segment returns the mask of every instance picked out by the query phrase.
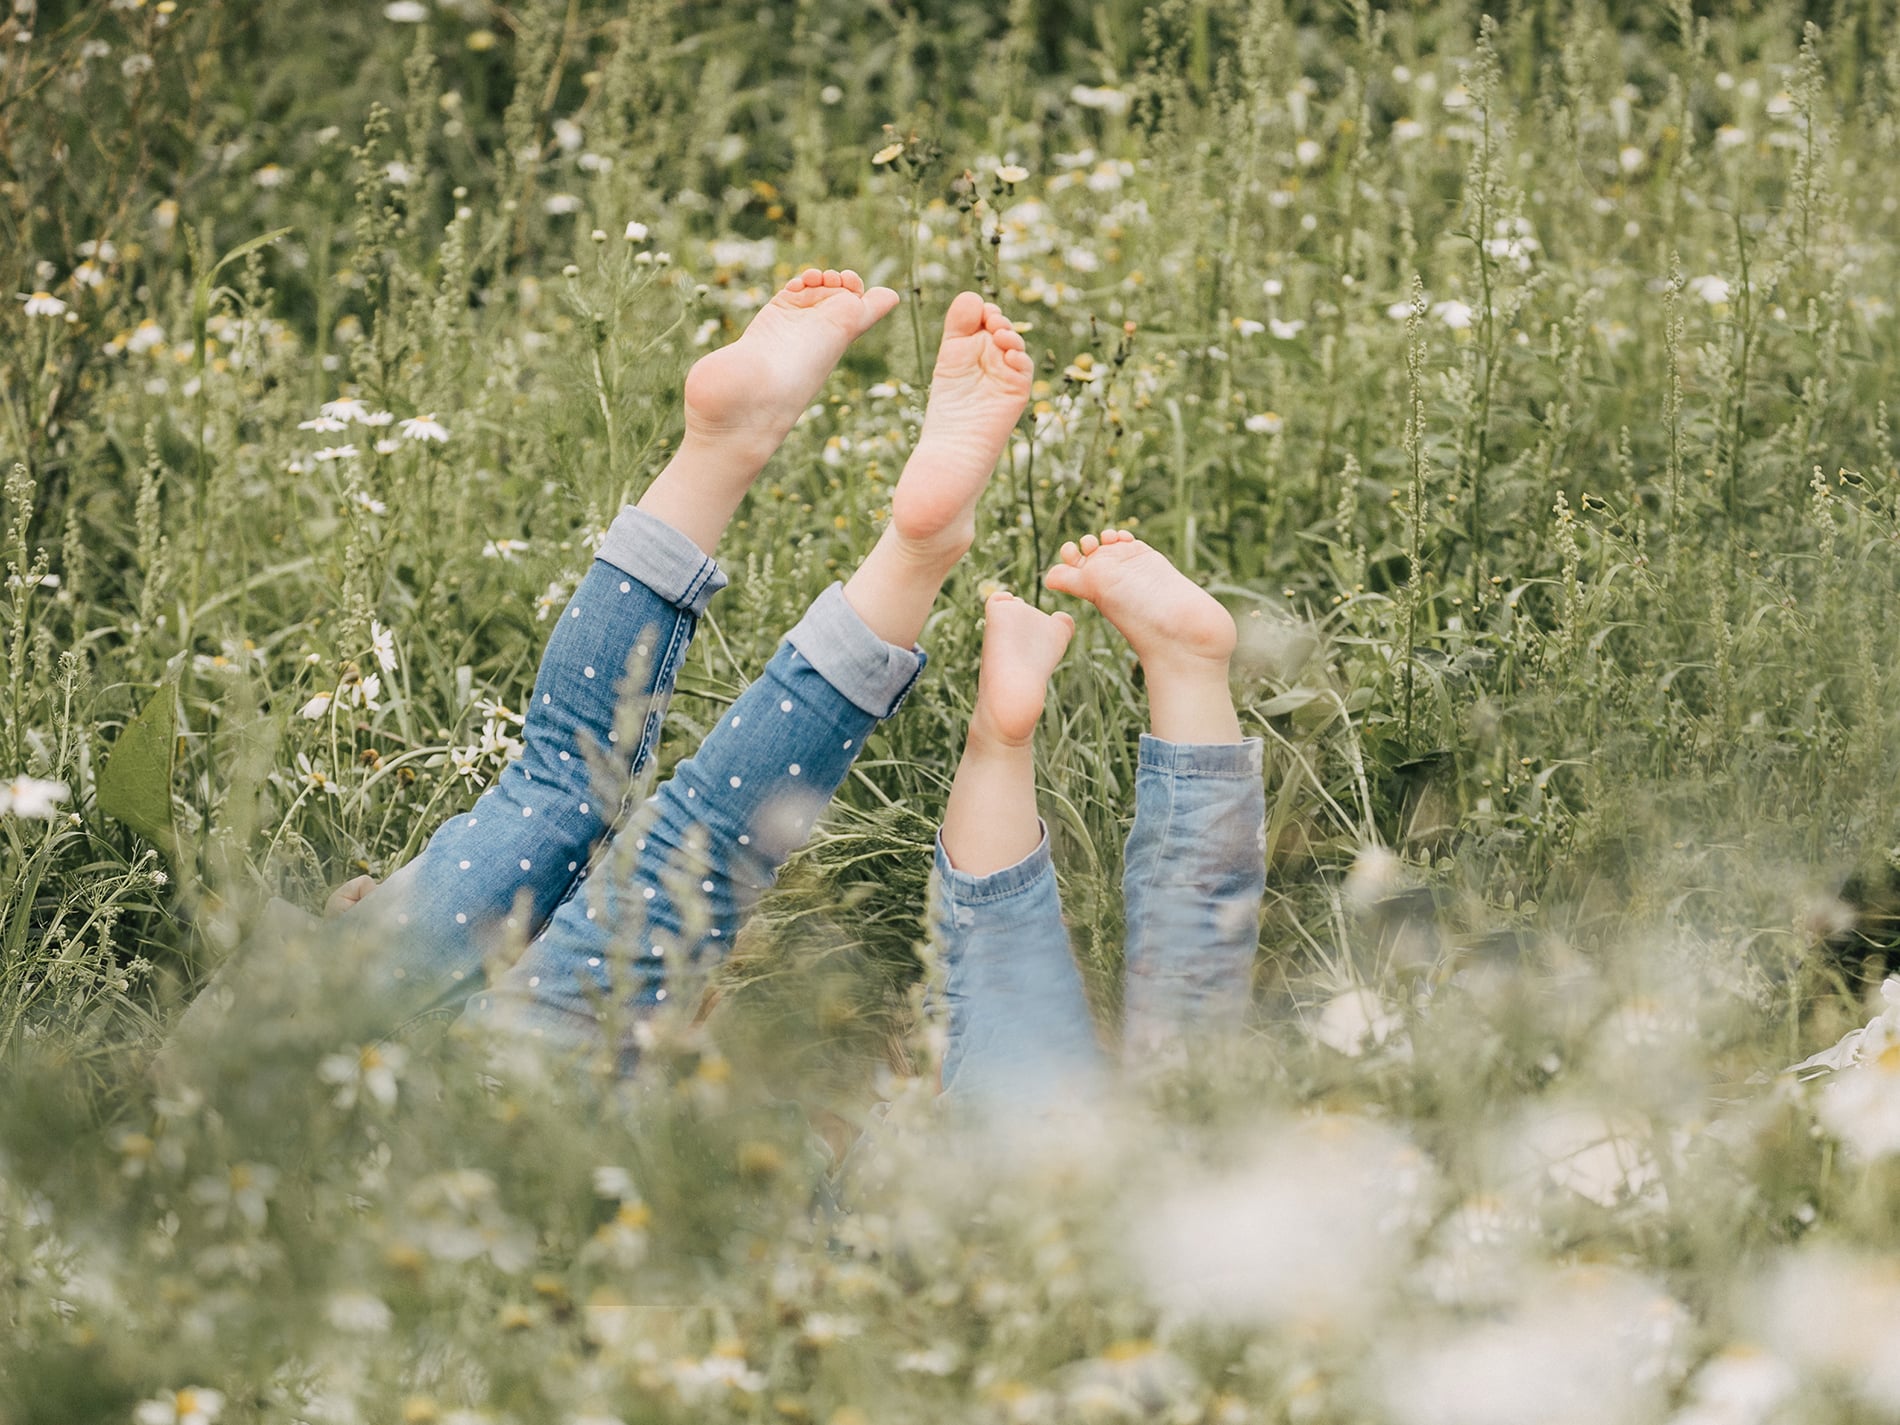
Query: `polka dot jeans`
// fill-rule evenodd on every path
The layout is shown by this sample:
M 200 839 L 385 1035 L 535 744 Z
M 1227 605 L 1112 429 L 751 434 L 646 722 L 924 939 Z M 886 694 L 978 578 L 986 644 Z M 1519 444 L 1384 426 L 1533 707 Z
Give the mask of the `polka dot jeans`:
M 525 715 L 524 752 L 475 804 L 437 829 L 421 854 L 368 896 L 349 917 L 373 946 L 372 987 L 389 1010 L 390 1028 L 416 1013 L 459 1004 L 481 986 L 484 955 L 511 936 L 527 939 L 539 931 L 574 887 L 595 846 L 620 814 L 626 789 L 651 756 L 675 681 L 701 614 L 727 579 L 686 536 L 631 506 L 622 511 L 549 638 Z
M 670 998 L 694 996 L 786 859 L 805 842 L 875 726 L 899 708 L 925 663 L 923 652 L 887 645 L 866 627 L 834 584 L 813 604 L 756 680 L 727 710 L 694 753 L 617 831 L 586 877 L 558 906 L 544 931 L 506 973 L 468 1005 L 468 1020 L 521 1033 L 562 1049 L 610 1047 L 631 1067 L 638 1023 Z
M 1181 745 L 1144 735 L 1139 748 L 1135 817 L 1125 851 L 1124 1058 L 1131 1067 L 1179 1052 L 1191 1037 L 1239 1028 L 1249 1005 L 1265 876 L 1265 809 L 1262 743 Z M 1106 1063 L 1070 949 L 1046 835 L 1036 851 L 1016 865 L 981 878 L 955 871 L 938 842 L 931 919 L 945 967 L 945 1094 L 986 1118 L 1046 1113 L 1092 1095 L 1106 1082 Z

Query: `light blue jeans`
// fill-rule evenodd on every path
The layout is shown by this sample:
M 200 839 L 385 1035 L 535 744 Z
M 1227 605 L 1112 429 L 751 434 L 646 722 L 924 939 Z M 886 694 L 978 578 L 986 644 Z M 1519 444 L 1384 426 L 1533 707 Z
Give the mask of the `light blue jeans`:
M 446 821 L 417 856 L 344 918 L 373 947 L 370 989 L 386 1004 L 391 1028 L 423 1014 L 458 1012 L 474 1024 L 517 1030 L 564 1049 L 598 1047 L 605 1027 L 617 1049 L 630 1049 L 632 1025 L 668 996 L 668 977 L 686 978 L 726 946 L 787 857 L 804 843 L 874 726 L 899 708 L 926 662 L 922 650 L 886 645 L 855 614 L 835 584 L 820 595 L 761 674 L 657 793 L 629 810 L 630 794 L 648 763 L 699 616 L 726 580 L 712 560 L 673 528 L 631 507 L 620 514 L 547 644 L 526 717 L 523 754 L 469 810 Z M 525 945 L 525 953 L 484 989 L 490 958 Z
M 1126 927 L 1123 1050 L 1131 1064 L 1173 1055 L 1191 1039 L 1239 1029 L 1248 1008 L 1265 876 L 1265 815 L 1262 742 L 1188 746 L 1144 735 L 1140 743 L 1134 820 L 1126 849 L 1123 881 Z M 1104 1089 L 1110 1072 L 1069 946 L 1047 834 L 1024 861 L 988 876 L 970 876 L 953 868 L 939 840 L 933 886 L 933 931 L 944 958 L 947 1037 L 943 1070 L 945 1094 L 985 1116 L 1045 1112 L 1092 1098 Z

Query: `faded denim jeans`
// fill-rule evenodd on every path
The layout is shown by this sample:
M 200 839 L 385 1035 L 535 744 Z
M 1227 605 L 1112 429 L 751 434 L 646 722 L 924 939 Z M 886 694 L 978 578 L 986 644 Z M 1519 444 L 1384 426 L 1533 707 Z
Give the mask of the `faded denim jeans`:
M 547 644 L 528 711 L 523 754 L 471 808 L 442 825 L 423 852 L 346 916 L 373 945 L 374 991 L 388 1000 L 391 1028 L 424 1012 L 461 1013 L 472 1025 L 516 1031 L 565 1050 L 611 1046 L 630 1057 L 633 1025 L 668 998 L 670 979 L 692 979 L 722 953 L 787 858 L 802 846 L 878 721 L 896 712 L 924 667 L 924 652 L 887 645 L 863 623 L 835 583 L 817 598 L 757 679 L 654 795 L 629 810 L 624 798 L 654 754 L 664 714 L 700 614 L 726 580 L 712 560 L 671 527 L 630 507 L 621 514 Z M 511 944 L 526 951 L 486 988 L 485 965 Z
M 1123 1051 L 1131 1065 L 1174 1056 L 1190 1039 L 1239 1029 L 1248 1008 L 1265 876 L 1265 814 L 1262 743 L 1187 745 L 1143 735 L 1139 750 L 1134 823 L 1127 843 L 1123 879 L 1126 919 Z M 1046 833 L 1040 846 L 1020 863 L 980 878 L 954 870 L 939 840 L 933 889 L 933 929 L 943 957 L 947 1036 L 943 1069 L 945 1094 L 985 1116 L 1035 1114 L 1091 1100 L 1106 1088 L 1109 1069 L 1070 949 Z

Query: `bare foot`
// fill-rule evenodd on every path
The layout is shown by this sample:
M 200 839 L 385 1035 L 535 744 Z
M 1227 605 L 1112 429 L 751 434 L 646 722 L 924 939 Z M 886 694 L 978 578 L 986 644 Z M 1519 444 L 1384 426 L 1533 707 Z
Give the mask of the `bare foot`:
M 1045 614 L 1007 592 L 997 591 L 987 601 L 976 705 L 972 719 L 971 736 L 1011 746 L 1027 745 L 1043 710 L 1048 681 L 1068 646 L 1076 625 L 1067 613 Z
M 1155 735 L 1180 743 L 1223 743 L 1241 740 L 1228 683 L 1229 662 L 1238 638 L 1232 617 L 1216 599 L 1175 568 L 1165 556 L 1127 531 L 1111 529 L 1062 545 L 1060 562 L 1045 574 L 1046 588 L 1090 601 L 1127 640 L 1142 663 L 1148 687 Z
M 848 345 L 896 307 L 899 295 L 887 288 L 866 289 L 856 272 L 809 268 L 788 283 L 756 314 L 739 339 L 699 360 L 687 375 L 684 392 L 687 440 L 735 447 L 762 466 L 816 396 Z
M 985 304 L 976 293 L 963 292 L 948 309 L 921 434 L 893 496 L 893 531 L 917 552 L 960 557 L 974 539 L 976 503 L 1002 453 L 1030 394 L 1034 366 L 1023 339 L 995 304 Z

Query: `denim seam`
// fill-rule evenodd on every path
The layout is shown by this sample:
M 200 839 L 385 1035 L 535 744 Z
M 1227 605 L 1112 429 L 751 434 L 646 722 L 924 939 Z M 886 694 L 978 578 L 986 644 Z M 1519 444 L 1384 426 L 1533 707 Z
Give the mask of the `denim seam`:
M 1152 907 L 1154 894 L 1158 883 L 1164 858 L 1158 853 L 1171 836 L 1176 807 L 1175 782 L 1171 778 L 1167 782 L 1167 798 L 1166 815 L 1162 825 L 1160 840 L 1155 843 L 1155 850 L 1149 870 L 1143 898 L 1144 909 Z M 1133 953 L 1137 947 L 1137 928 L 1131 920 L 1125 930 L 1124 964 L 1133 966 L 1137 958 Z
M 670 703 L 670 688 L 665 695 L 660 692 L 677 673 L 677 664 L 683 658 L 682 643 L 690 643 L 697 620 L 692 614 L 683 612 L 675 621 L 665 652 L 655 669 L 653 698 L 655 703 L 644 720 L 641 737 L 629 758 L 629 775 L 636 775 L 640 767 L 654 754 Z

